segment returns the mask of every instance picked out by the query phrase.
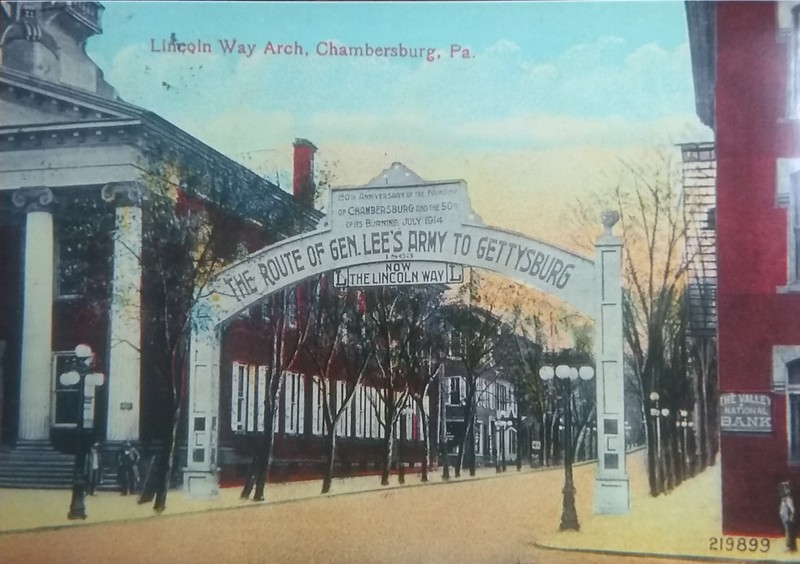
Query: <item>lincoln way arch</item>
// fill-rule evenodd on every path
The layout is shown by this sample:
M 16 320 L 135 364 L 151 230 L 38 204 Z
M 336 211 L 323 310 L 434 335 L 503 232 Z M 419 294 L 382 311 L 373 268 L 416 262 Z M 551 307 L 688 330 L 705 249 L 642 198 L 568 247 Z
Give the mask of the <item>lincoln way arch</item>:
M 486 225 L 472 211 L 464 181 L 425 181 L 397 162 L 368 185 L 331 190 L 327 215 L 320 221 L 318 228 L 259 250 L 213 277 L 193 311 L 193 331 L 190 344 L 188 457 L 183 486 L 191 496 L 215 496 L 218 485 L 216 471 L 219 410 L 220 333 L 222 324 L 276 291 L 322 273 L 335 271 L 334 278 L 353 285 L 367 285 L 366 277 L 384 275 L 387 284 L 394 283 L 385 265 L 400 262 L 415 265 L 415 274 L 433 282 L 446 282 L 457 271 L 448 265 L 462 265 L 491 270 L 559 298 L 595 320 L 595 343 L 598 462 L 594 500 L 595 513 L 625 513 L 629 507 L 629 487 L 625 464 L 621 264 L 622 241 L 610 231 L 618 217 L 612 212 L 603 217 L 605 232 L 596 242 L 594 261 L 541 241 Z

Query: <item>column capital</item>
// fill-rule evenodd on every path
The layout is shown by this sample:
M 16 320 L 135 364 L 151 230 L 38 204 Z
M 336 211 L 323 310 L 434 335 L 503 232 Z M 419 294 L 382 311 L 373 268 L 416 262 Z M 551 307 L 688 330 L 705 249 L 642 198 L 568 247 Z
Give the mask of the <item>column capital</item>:
M 141 184 L 137 182 L 117 182 L 104 185 L 101 191 L 101 196 L 103 200 L 110 203 L 114 203 L 119 206 L 130 206 L 139 207 L 144 197 L 144 191 Z
M 12 200 L 15 206 L 24 209 L 25 213 L 40 211 L 50 211 L 54 202 L 54 197 L 53 193 L 48 187 L 42 186 L 36 187 L 28 187 L 19 189 L 14 192 L 12 196 Z

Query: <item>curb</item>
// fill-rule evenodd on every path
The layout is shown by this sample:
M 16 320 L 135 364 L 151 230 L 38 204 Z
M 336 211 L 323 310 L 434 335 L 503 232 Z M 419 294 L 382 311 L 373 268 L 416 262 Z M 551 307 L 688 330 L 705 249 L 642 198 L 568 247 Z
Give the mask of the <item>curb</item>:
M 280 500 L 255 502 L 251 500 L 241 500 L 241 505 L 232 505 L 199 509 L 195 511 L 189 511 L 167 514 L 159 514 L 154 512 L 149 515 L 99 521 L 84 521 L 68 523 L 38 526 L 29 528 L 0 530 L 0 536 L 32 533 L 79 527 L 78 528 L 138 522 L 158 518 L 166 519 L 234 510 L 252 509 L 346 496 L 366 495 L 391 491 L 408 488 L 431 487 L 458 484 L 466 484 L 482 481 L 524 476 L 524 475 L 563 470 L 563 466 L 548 466 L 550 467 L 527 468 L 521 471 L 504 472 L 483 476 L 452 478 L 446 481 L 409 483 L 405 484 L 395 484 L 362 490 L 341 492 L 318 493 L 314 495 Z M 593 460 L 580 463 L 581 465 L 592 464 L 597 461 Z M 180 489 L 172 492 L 180 495 Z

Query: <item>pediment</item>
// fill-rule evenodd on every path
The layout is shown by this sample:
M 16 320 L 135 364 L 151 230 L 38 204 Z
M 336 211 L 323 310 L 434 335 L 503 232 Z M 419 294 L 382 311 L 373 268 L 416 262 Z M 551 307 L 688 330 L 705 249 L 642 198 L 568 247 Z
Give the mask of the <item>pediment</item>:
M 43 125 L 50 123 L 57 124 L 61 123 L 138 117 L 142 111 L 121 101 L 108 99 L 70 87 L 37 79 L 6 68 L 0 68 L 0 126 Z

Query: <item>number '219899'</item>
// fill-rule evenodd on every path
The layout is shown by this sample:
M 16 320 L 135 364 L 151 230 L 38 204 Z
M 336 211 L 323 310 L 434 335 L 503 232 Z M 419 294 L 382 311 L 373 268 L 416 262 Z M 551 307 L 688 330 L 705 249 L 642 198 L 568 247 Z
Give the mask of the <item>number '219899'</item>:
M 709 550 L 716 551 L 761 552 L 768 552 L 770 548 L 770 539 L 766 538 L 740 537 L 709 537 Z

